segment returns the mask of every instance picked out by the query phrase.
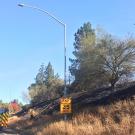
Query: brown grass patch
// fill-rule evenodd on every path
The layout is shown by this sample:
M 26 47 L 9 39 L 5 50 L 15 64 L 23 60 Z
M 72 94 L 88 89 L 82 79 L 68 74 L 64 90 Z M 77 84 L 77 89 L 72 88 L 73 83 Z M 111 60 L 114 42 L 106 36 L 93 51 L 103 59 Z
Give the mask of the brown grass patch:
M 23 129 L 22 130 L 21 134 L 30 135 L 135 135 L 135 100 L 131 101 L 125 101 L 127 100 L 123 101 L 120 101 L 111 105 L 106 106 L 94 107 L 89 107 L 85 108 L 81 113 L 75 114 L 74 115 L 71 120 L 66 121 L 60 120 L 58 121 L 55 117 L 43 116 L 39 119 L 35 121 L 18 121 L 23 123 L 24 124 L 19 123 L 16 125 L 19 125 L 19 129 Z

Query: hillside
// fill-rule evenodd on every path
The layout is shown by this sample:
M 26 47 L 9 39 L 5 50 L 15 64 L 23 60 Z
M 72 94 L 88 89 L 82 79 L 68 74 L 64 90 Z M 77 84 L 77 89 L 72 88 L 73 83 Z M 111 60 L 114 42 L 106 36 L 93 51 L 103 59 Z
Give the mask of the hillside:
M 114 90 L 112 92 L 112 89 L 110 87 L 106 88 L 102 88 L 95 90 L 84 91 L 84 92 L 73 93 L 67 96 L 72 98 L 73 113 L 79 110 L 80 110 L 81 106 L 83 108 L 89 106 L 93 106 L 108 105 L 113 103 L 114 102 L 121 100 L 130 99 L 134 99 L 135 95 L 135 86 L 134 82 L 132 83 L 126 87 L 118 87 Z M 51 114 L 54 112 L 59 112 L 60 100 L 60 98 L 56 98 L 58 99 L 46 100 L 44 100 L 44 101 L 28 105 L 24 106 L 22 111 L 21 111 L 16 114 L 17 116 L 21 116 L 28 112 L 30 108 L 31 108 L 37 111 L 39 115 L 42 114 Z
M 135 135 L 135 100 L 131 100 L 126 99 L 128 100 L 119 101 L 105 106 L 104 105 L 92 107 L 91 106 L 83 108 L 83 109 L 73 115 L 72 118 L 67 121 L 66 122 L 61 119 L 59 115 L 50 116 L 46 116 L 46 115 L 42 116 L 37 120 L 21 120 L 23 119 L 17 120 L 19 121 L 10 127 L 16 127 L 16 131 L 23 135 L 64 135 L 62 134 L 71 135 Z
M 81 112 L 75 115 L 72 120 L 70 120 L 67 122 L 61 121 L 53 123 L 44 128 L 40 131 L 37 132 L 38 135 L 43 134 L 52 134 L 61 135 L 65 134 L 70 135 L 112 135 L 116 134 L 119 135 L 135 135 L 135 101 L 126 100 L 124 101 L 120 101 L 116 103 L 112 104 L 108 106 L 92 107 L 86 108 Z
M 134 99 L 135 91 L 135 87 L 134 82 L 133 84 L 125 88 L 120 88 L 114 89 L 116 90 L 112 92 L 110 88 L 104 88 L 96 90 L 92 92 L 88 91 L 89 92 L 83 92 L 70 95 L 72 97 L 73 101 L 73 114 L 69 116 L 69 118 L 66 122 L 63 120 L 63 116 L 60 115 L 58 110 L 59 106 L 59 99 L 48 101 L 43 101 L 37 104 L 30 105 L 20 112 L 11 120 L 10 119 L 10 124 L 9 128 L 14 130 L 16 133 L 20 133 L 22 135 L 64 135 L 62 134 L 71 135 L 134 135 L 135 133 L 135 97 Z M 31 108 L 35 108 L 33 109 L 39 110 L 39 108 L 44 113 L 40 113 L 36 119 L 34 119 L 30 120 L 27 112 Z M 54 112 L 53 115 L 50 112 Z M 49 108 L 51 105 L 51 109 Z

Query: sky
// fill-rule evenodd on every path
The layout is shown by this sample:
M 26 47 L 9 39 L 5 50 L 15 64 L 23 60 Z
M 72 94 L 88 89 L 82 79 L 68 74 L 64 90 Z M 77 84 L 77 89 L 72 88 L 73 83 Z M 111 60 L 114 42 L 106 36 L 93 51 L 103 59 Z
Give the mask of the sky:
M 39 69 L 41 64 L 47 65 L 49 60 L 53 66 L 55 73 L 59 74 L 61 78 L 63 78 L 64 66 L 64 30 L 63 26 L 58 23 L 44 13 L 33 9 L 24 7 L 22 8 L 17 6 L 18 3 L 23 3 L 29 5 L 38 7 L 47 11 L 52 14 L 67 25 L 67 69 L 70 64 L 69 59 L 73 57 L 72 52 L 73 50 L 74 34 L 84 23 L 89 21 L 94 29 L 98 27 L 102 28 L 106 31 L 110 33 L 119 37 L 125 37 L 129 33 L 134 35 L 135 29 L 135 25 L 133 25 L 135 22 L 135 1 L 133 0 L 73 0 L 9 0 L 1 0 L 0 3 L 0 100 L 3 100 L 5 102 L 9 102 L 14 99 L 18 99 L 19 101 L 24 103 L 22 93 L 26 92 L 31 83 L 34 83 L 34 79 Z

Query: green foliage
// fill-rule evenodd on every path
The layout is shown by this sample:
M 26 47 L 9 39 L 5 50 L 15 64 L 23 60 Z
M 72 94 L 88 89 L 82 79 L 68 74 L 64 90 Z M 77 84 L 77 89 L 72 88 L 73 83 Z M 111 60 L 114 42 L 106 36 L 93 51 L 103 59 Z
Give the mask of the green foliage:
M 73 84 L 76 88 L 77 89 L 85 90 L 89 88 L 93 87 L 96 85 L 96 81 L 98 81 L 98 78 L 97 78 L 96 75 L 98 72 L 100 68 L 100 61 L 95 63 L 95 61 L 98 61 L 96 48 L 96 35 L 94 29 L 91 28 L 91 24 L 89 22 L 82 25 L 84 26 L 79 28 L 81 29 L 78 29 L 77 33 L 75 33 L 75 39 L 74 46 L 75 50 L 73 53 L 75 57 L 75 59 L 70 59 L 71 63 L 70 71 L 73 76 L 75 76 L 75 80 Z M 97 79 L 95 81 L 95 78 L 96 77 Z M 93 77 L 94 74 L 95 76 L 95 77 Z
M 49 63 L 47 67 L 46 66 L 45 77 L 45 83 L 47 87 L 50 87 L 52 85 L 52 81 L 55 79 L 56 79 L 54 75 L 54 71 L 50 62 Z
M 29 91 L 29 94 L 31 98 L 31 101 L 34 102 L 38 102 L 42 100 L 55 98 L 60 96 L 60 90 L 62 89 L 63 81 L 60 79 L 59 78 L 58 74 L 54 75 L 54 71 L 50 62 L 49 62 L 47 66 L 46 67 L 42 64 L 37 75 L 36 76 L 35 83 L 31 84 L 29 88 L 28 87 Z
M 46 70 L 43 64 L 42 64 L 37 75 L 36 74 L 35 82 L 36 80 L 36 84 L 43 84 L 45 80 L 45 70 Z
M 79 90 L 87 90 L 91 88 L 96 88 L 106 86 L 111 86 L 114 88 L 115 84 L 118 83 L 124 78 L 129 79 L 133 73 L 135 69 L 134 64 L 135 60 L 135 40 L 132 38 L 130 38 L 123 40 L 118 39 L 111 36 L 110 34 L 102 33 L 100 35 L 96 35 L 94 29 L 92 29 L 91 24 L 88 22 L 83 25 L 83 26 L 79 28 L 75 34 L 74 50 L 73 53 L 75 57 L 75 59 L 70 59 L 71 63 L 70 70 L 71 74 L 75 77 L 75 79 L 72 85 L 73 88 Z
M 102 62 L 104 69 L 107 81 L 111 84 L 112 87 L 114 87 L 116 83 L 123 79 L 124 78 L 128 78 L 132 77 L 133 73 L 135 70 L 135 64 L 134 66 L 135 60 L 135 40 L 131 38 L 129 38 L 125 40 L 116 39 L 114 38 L 110 35 L 105 35 L 100 41 L 98 44 L 99 51 L 99 55 L 103 62 Z
M 0 101 L 0 109 L 1 107 L 4 108 L 8 108 L 8 103 L 4 103 L 1 99 Z

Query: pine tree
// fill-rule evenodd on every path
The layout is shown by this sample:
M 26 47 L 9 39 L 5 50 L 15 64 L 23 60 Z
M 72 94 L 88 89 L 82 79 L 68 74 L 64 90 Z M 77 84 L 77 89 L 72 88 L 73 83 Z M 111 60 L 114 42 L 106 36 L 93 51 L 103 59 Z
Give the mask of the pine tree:
M 96 37 L 94 29 L 92 29 L 91 25 L 88 21 L 88 23 L 84 23 L 84 25 L 78 29 L 78 30 L 75 34 L 74 50 L 73 53 L 75 57 L 75 59 L 70 59 L 71 63 L 70 69 L 71 75 L 73 75 L 75 78 L 74 84 L 77 86 L 77 89 L 86 89 L 91 85 L 89 80 L 91 80 L 90 75 L 92 68 L 95 68 L 93 64 L 92 58 L 94 58 L 96 54 L 95 51 L 95 47 Z
M 39 71 L 36 76 L 35 83 L 31 84 L 30 87 L 28 87 L 30 98 L 31 96 L 31 101 L 34 102 L 38 102 L 42 100 L 55 98 L 60 96 L 61 86 L 62 88 L 63 82 L 60 78 L 59 80 L 59 76 L 58 74 L 54 75 L 54 70 L 50 62 L 49 62 L 47 66 L 46 67 L 42 64 L 39 70 Z
M 36 84 L 43 84 L 44 83 L 46 78 L 45 75 L 45 68 L 44 64 L 42 64 L 37 75 L 36 74 L 35 82 L 36 80 Z
M 49 86 L 54 78 L 55 78 L 54 73 L 54 71 L 50 62 L 49 62 L 46 68 L 45 73 L 45 83 L 48 88 Z

